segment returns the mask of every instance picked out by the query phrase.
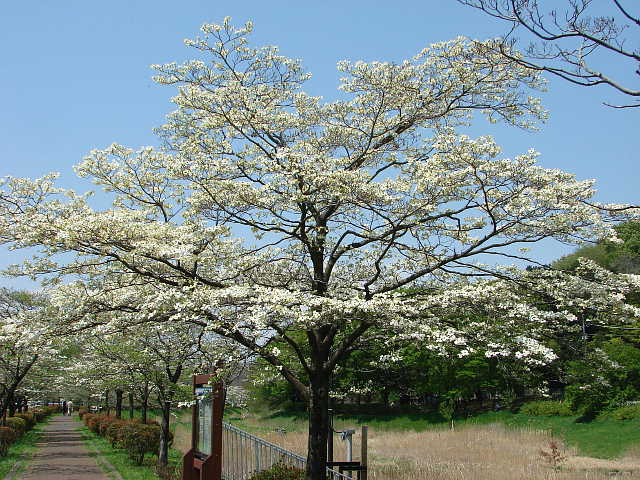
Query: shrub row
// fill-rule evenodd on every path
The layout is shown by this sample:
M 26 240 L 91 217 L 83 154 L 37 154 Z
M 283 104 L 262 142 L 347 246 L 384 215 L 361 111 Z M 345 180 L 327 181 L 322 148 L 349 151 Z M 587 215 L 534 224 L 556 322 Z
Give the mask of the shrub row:
M 524 404 L 520 409 L 520 413 L 532 416 L 569 416 L 574 415 L 568 403 L 558 401 L 534 401 Z
M 12 444 L 28 431 L 32 429 L 38 422 L 42 422 L 50 415 L 58 411 L 58 407 L 42 407 L 23 413 L 17 413 L 12 417 L 8 417 L 4 425 L 0 426 L 0 456 L 5 457 Z
M 146 424 L 141 423 L 140 419 L 124 420 L 102 414 L 92 414 L 85 411 L 81 413 L 81 417 L 88 429 L 94 433 L 107 439 L 114 448 L 121 448 L 127 451 L 129 457 L 139 465 L 143 464 L 144 456 L 148 453 L 157 455 L 159 451 L 160 436 L 161 430 L 159 424 L 153 421 Z M 171 442 L 173 438 L 168 439 Z
M 608 418 L 619 420 L 629 420 L 640 419 L 640 404 L 631 404 L 619 407 L 609 411 L 605 412 L 601 417 Z
M 576 415 L 579 413 L 572 410 L 569 402 L 551 401 L 535 401 L 524 404 L 520 409 L 520 413 L 532 416 L 567 416 Z M 615 420 L 629 420 L 640 419 L 640 403 L 632 403 L 612 409 L 606 411 L 599 416 L 602 418 L 607 418 Z

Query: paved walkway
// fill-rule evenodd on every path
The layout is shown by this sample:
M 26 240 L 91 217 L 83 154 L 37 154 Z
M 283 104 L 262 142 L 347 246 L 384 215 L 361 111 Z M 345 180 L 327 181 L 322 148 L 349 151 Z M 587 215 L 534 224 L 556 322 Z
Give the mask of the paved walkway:
M 76 430 L 80 425 L 76 416 L 72 417 L 57 415 L 43 429 L 43 433 L 37 445 L 38 449 L 29 462 L 25 472 L 18 477 L 22 480 L 107 480 L 111 479 L 99 467 L 94 456 L 92 456 L 82 440 L 80 432 Z

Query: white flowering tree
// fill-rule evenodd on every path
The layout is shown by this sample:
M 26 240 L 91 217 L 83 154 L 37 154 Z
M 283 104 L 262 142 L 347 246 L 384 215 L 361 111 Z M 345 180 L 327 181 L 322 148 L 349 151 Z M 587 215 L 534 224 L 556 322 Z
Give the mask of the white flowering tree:
M 222 378 L 235 367 L 234 361 L 238 357 L 237 346 L 218 336 L 207 332 L 201 325 L 190 322 L 172 321 L 160 315 L 153 322 L 145 321 L 140 322 L 139 313 L 145 306 L 144 288 L 129 287 L 137 295 L 134 303 L 129 296 L 130 304 L 122 304 L 124 288 L 119 289 L 120 303 L 114 305 L 113 299 L 101 294 L 89 297 L 83 283 L 75 282 L 58 287 L 53 299 L 57 314 L 56 323 L 67 328 L 68 334 L 73 334 L 75 329 L 76 341 L 81 345 L 82 351 L 75 366 L 71 382 L 86 384 L 89 390 L 100 392 L 116 390 L 116 412 L 120 411 L 124 390 L 138 391 L 144 404 L 143 419 L 146 423 L 146 406 L 150 391 L 154 391 L 161 414 L 160 423 L 161 431 L 158 458 L 158 466 L 166 467 L 168 463 L 168 451 L 170 443 L 170 414 L 180 401 L 191 400 L 191 374 L 207 372 L 224 362 L 225 368 L 218 368 L 218 373 Z M 79 322 L 79 318 L 91 322 L 91 329 Z M 102 285 L 102 291 L 108 291 L 112 285 Z
M 1 288 L 0 293 L 0 418 L 4 418 L 6 412 L 12 409 L 17 391 L 29 383 L 29 378 L 40 366 L 44 370 L 52 370 L 52 359 L 56 359 L 58 350 L 56 343 L 52 338 L 43 312 L 47 302 L 44 296 L 27 292 Z M 44 372 L 40 371 L 37 376 L 41 376 Z
M 275 47 L 252 48 L 248 42 L 251 24 L 235 29 L 227 20 L 221 25 L 203 25 L 203 37 L 187 41 L 202 58 L 185 63 L 157 66 L 159 83 L 178 86 L 174 111 L 159 131 L 166 148 L 133 150 L 117 145 L 91 152 L 76 168 L 79 175 L 90 179 L 115 196 L 111 209 L 92 209 L 88 197 L 54 187 L 55 175 L 36 180 L 6 178 L 0 189 L 0 238 L 13 248 L 39 247 L 41 255 L 10 270 L 13 274 L 44 275 L 52 283 L 67 275 L 79 276 L 73 307 L 64 307 L 77 328 L 92 328 L 96 310 L 129 313 L 112 321 L 192 323 L 235 341 L 271 364 L 309 403 L 308 479 L 323 479 L 327 441 L 329 382 L 336 364 L 362 345 L 372 327 L 435 349 L 483 343 L 489 354 L 517 354 L 530 362 L 543 361 L 548 354 L 535 337 L 549 314 L 517 307 L 517 297 L 497 298 L 498 288 L 482 283 L 439 294 L 427 302 L 415 300 L 416 292 L 441 292 L 457 280 L 478 276 L 508 277 L 510 272 L 493 266 L 499 261 L 530 260 L 516 249 L 549 238 L 567 241 L 613 234 L 590 201 L 594 185 L 561 171 L 537 166 L 534 150 L 511 159 L 500 158 L 500 149 L 490 137 L 471 139 L 455 132 L 478 116 L 532 129 L 546 114 L 527 90 L 542 86 L 537 73 L 496 52 L 494 42 L 470 42 L 463 38 L 430 46 L 411 59 L 398 64 L 382 62 L 339 62 L 341 99 L 327 102 L 301 89 L 310 76 L 298 61 L 282 56 Z M 509 315 L 451 323 L 452 315 L 480 298 Z M 282 358 L 296 358 L 296 370 Z M 292 355 L 280 355 L 284 344 Z

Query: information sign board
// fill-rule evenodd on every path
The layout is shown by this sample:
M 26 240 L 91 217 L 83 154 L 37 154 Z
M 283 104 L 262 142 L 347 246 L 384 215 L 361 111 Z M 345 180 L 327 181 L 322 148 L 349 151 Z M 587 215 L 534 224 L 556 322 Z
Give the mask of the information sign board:
M 198 417 L 198 435 L 196 448 L 199 453 L 205 455 L 211 455 L 211 446 L 212 412 L 212 388 L 209 386 L 200 386 L 195 389 Z

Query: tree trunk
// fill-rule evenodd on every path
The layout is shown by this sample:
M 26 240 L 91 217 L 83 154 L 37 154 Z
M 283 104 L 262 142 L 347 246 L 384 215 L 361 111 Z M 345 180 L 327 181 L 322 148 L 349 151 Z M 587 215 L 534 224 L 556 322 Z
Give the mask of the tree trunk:
M 129 392 L 128 394 L 129 408 L 129 415 L 130 419 L 133 419 L 134 417 L 134 396 L 133 392 Z
M 169 438 L 170 434 L 170 407 L 171 403 L 165 400 L 162 404 L 162 413 L 161 432 L 158 459 L 158 466 L 162 468 L 168 465 Z
M 121 389 L 117 389 L 116 392 L 116 397 L 115 414 L 116 418 L 121 419 L 122 415 L 122 407 L 123 393 L 124 393 Z
M 16 409 L 16 403 L 13 395 L 12 393 L 9 397 L 8 402 L 8 414 L 11 418 L 15 415 Z
M 309 427 L 308 448 L 306 472 L 306 480 L 326 480 L 327 447 L 329 422 L 328 410 L 329 390 L 329 380 L 328 376 L 324 374 L 320 374 L 311 379 L 310 386 Z
M 143 391 L 142 400 L 142 414 L 141 412 L 142 419 L 142 423 L 146 424 L 148 419 L 147 420 L 148 404 L 149 392 L 148 385 L 149 384 L 145 383 L 145 387 Z
M 388 389 L 384 389 L 381 394 L 382 398 L 383 405 L 387 410 L 389 406 L 390 391 Z
M 106 390 L 105 393 L 105 407 L 106 415 L 108 416 L 110 413 L 109 394 L 109 390 Z
M 6 426 L 6 422 L 8 406 L 8 399 L 4 398 L 1 403 L 0 406 L 0 425 L 2 426 Z

